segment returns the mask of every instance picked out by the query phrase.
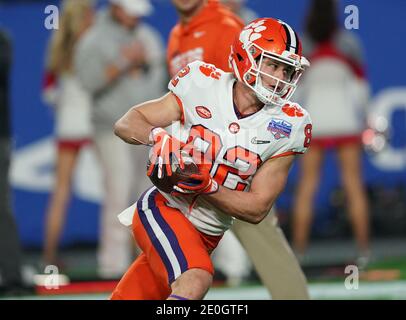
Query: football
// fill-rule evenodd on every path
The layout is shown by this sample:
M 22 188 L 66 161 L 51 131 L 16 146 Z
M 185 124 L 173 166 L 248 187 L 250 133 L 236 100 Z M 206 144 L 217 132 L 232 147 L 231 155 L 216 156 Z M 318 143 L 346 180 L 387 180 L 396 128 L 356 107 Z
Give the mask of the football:
M 180 152 L 184 163 L 184 169 L 181 169 L 176 157 L 171 157 L 171 161 L 172 175 L 170 176 L 167 175 L 165 166 L 163 166 L 163 173 L 162 178 L 158 178 L 158 165 L 154 170 L 149 178 L 154 185 L 160 190 L 167 193 L 174 191 L 173 187 L 179 182 L 188 180 L 191 174 L 199 173 L 198 167 L 193 160 L 193 159 L 189 154 L 185 152 Z M 147 170 L 152 163 L 148 160 Z

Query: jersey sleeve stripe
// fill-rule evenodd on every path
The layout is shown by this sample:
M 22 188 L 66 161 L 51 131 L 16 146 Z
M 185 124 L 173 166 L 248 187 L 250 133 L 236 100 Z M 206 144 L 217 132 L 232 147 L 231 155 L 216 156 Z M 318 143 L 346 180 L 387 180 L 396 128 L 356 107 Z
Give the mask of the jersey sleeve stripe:
M 282 157 L 292 155 L 299 154 L 303 154 L 302 152 L 286 151 L 288 152 L 284 152 L 280 154 L 278 154 L 276 155 L 271 157 L 271 159 L 279 158 Z

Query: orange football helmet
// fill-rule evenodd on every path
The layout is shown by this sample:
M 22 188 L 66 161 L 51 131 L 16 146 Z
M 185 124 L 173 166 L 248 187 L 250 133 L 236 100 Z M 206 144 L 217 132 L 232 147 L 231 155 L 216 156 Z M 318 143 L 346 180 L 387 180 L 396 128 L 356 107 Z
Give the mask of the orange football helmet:
M 296 88 L 299 79 L 306 67 L 310 66 L 309 60 L 302 56 L 302 48 L 300 40 L 296 33 L 289 25 L 282 21 L 271 18 L 258 18 L 243 28 L 240 34 L 231 47 L 230 63 L 237 79 L 243 82 L 254 90 L 259 100 L 266 104 L 270 104 L 283 105 L 291 98 Z M 286 64 L 287 66 L 289 79 L 281 79 L 271 74 L 261 71 L 264 59 L 270 59 L 278 64 Z M 264 85 L 264 77 L 269 77 L 277 81 L 273 86 L 268 86 Z

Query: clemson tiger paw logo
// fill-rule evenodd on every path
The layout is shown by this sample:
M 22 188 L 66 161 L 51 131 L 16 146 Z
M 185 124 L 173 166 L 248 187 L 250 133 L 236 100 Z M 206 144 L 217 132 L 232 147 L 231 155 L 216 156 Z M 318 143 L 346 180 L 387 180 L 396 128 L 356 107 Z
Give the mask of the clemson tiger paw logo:
M 267 29 L 267 27 L 262 25 L 265 23 L 265 20 L 261 20 L 254 23 L 248 24 L 240 34 L 240 36 L 239 40 L 243 43 L 245 47 L 249 45 L 252 42 L 262 37 L 262 36 L 261 32 Z
M 286 104 L 282 107 L 282 111 L 286 114 L 291 117 L 303 117 L 304 115 L 303 110 L 297 106 L 296 105 L 292 105 Z
M 221 75 L 214 66 L 208 65 L 203 65 L 199 67 L 200 70 L 205 76 L 213 78 L 219 80 Z

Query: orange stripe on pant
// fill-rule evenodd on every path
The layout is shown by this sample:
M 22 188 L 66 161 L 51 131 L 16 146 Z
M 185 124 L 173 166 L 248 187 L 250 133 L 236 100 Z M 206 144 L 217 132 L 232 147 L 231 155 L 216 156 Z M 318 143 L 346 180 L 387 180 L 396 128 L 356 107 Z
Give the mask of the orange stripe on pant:
M 199 232 L 179 210 L 166 205 L 166 200 L 154 186 L 145 192 L 138 201 L 137 206 L 133 219 L 133 234 L 139 246 L 143 252 L 130 267 L 113 292 L 111 299 L 129 299 L 133 300 L 144 299 L 166 299 L 171 292 L 170 284 L 185 271 L 194 268 L 203 269 L 213 274 L 214 270 L 210 257 L 210 253 L 217 245 L 221 237 L 211 236 Z

